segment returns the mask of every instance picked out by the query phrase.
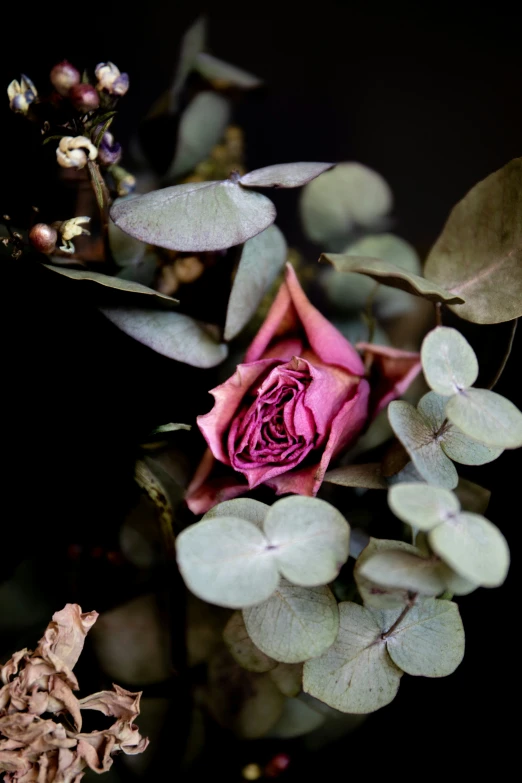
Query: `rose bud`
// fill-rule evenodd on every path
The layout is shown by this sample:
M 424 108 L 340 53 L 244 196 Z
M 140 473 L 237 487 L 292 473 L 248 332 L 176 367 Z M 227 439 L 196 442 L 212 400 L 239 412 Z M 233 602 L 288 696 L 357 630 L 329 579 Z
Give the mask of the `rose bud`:
M 29 233 L 29 239 L 34 248 L 40 252 L 46 254 L 51 254 L 55 249 L 58 237 L 57 231 L 52 227 L 44 223 L 38 223 L 32 227 Z
M 105 132 L 98 149 L 98 157 L 100 162 L 104 165 L 108 166 L 116 164 L 120 161 L 122 154 L 122 145 L 114 141 L 113 135 L 109 132 Z
M 81 76 L 79 71 L 70 63 L 66 59 L 53 67 L 50 73 L 50 80 L 53 86 L 60 95 L 67 96 L 72 87 L 80 83 Z
M 89 84 L 80 83 L 73 86 L 68 93 L 68 97 L 75 109 L 81 112 L 88 112 L 97 109 L 100 103 L 99 94 L 93 86 Z
M 354 347 L 307 299 L 291 266 L 287 264 L 286 277 L 264 322 L 233 376 L 210 392 L 216 398 L 212 411 L 196 419 L 209 447 L 187 492 L 187 505 L 196 514 L 204 513 L 216 503 L 236 497 L 262 484 L 268 485 L 278 494 L 291 493 L 312 496 L 317 494 L 330 462 L 352 443 L 370 420 L 391 400 L 401 395 L 421 369 L 419 354 L 381 346 L 360 344 L 366 363 Z M 214 479 L 211 474 L 216 460 L 229 467 L 229 473 Z M 371 381 L 367 381 L 365 367 L 371 363 Z

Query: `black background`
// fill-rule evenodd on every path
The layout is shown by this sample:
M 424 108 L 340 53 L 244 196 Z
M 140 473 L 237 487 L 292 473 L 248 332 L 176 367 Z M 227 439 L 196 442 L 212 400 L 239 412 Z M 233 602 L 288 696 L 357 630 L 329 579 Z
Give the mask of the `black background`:
M 519 18 L 496 5 L 474 10 L 434 8 L 406 10 L 324 0 L 312 8 L 275 5 L 233 14 L 226 4 L 209 6 L 210 47 L 214 54 L 262 76 L 267 86 L 242 104 L 236 117 L 246 133 L 249 168 L 293 160 L 357 160 L 379 170 L 395 193 L 394 231 L 412 242 L 424 256 L 452 207 L 474 183 L 522 153 L 522 54 Z M 39 270 L 2 258 L 3 493 L 2 560 L 5 573 L 35 545 L 50 562 L 58 562 L 63 530 L 75 527 L 77 541 L 92 545 L 115 529 L 132 499 L 132 465 L 141 435 L 161 421 L 187 420 L 208 406 L 202 372 L 184 370 L 184 387 L 179 386 L 176 364 L 151 353 L 114 329 L 90 305 L 72 300 Z M 465 661 L 453 676 L 438 681 L 404 676 L 397 699 L 333 749 L 311 755 L 295 754 L 289 778 L 299 780 L 360 773 L 414 775 L 482 772 L 491 763 L 500 775 L 512 764 L 518 740 L 512 738 L 519 678 L 517 530 L 521 520 L 516 477 L 521 469 L 517 452 L 510 452 L 482 470 L 481 481 L 494 492 L 488 516 L 502 528 L 510 543 L 514 561 L 507 583 L 498 590 L 483 590 L 459 601 L 468 639 Z M 130 73 L 131 88 L 115 127 L 121 137 L 169 83 L 182 33 L 198 12 L 197 4 L 165 4 L 154 1 L 132 10 L 128 4 L 90 5 L 81 11 L 54 4 L 30 13 L 15 6 L 3 11 L 2 84 L 26 71 L 37 84 L 44 84 L 51 66 L 65 56 L 80 68 L 110 59 Z M 46 204 L 25 124 L 9 112 L 6 101 L 1 107 L 2 155 L 1 208 L 20 218 L 35 199 Z M 232 779 L 254 751 L 217 745 L 209 749 L 207 775 Z M 296 215 L 297 193 L 276 193 L 280 224 L 291 242 L 304 244 Z M 520 404 L 520 334 L 507 370 L 497 390 Z M 63 595 L 58 574 L 48 575 L 58 595 Z M 85 591 L 86 609 L 96 601 Z M 490 339 L 484 326 L 478 341 Z

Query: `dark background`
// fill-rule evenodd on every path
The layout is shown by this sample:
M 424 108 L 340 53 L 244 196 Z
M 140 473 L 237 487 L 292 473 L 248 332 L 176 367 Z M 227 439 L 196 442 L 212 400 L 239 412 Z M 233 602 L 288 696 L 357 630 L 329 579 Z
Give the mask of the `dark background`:
M 522 153 L 522 54 L 519 18 L 497 5 L 447 11 L 442 6 L 405 12 L 392 4 L 383 12 L 374 5 L 322 2 L 311 8 L 275 5 L 236 15 L 220 4 L 208 7 L 211 52 L 264 78 L 266 87 L 243 102 L 236 118 L 246 132 L 248 168 L 295 160 L 356 160 L 374 168 L 386 178 L 395 194 L 394 231 L 410 241 L 424 257 L 452 207 L 474 183 Z M 84 547 L 116 537 L 117 526 L 133 497 L 132 467 L 140 437 L 160 421 L 187 421 L 208 406 L 201 371 L 184 369 L 184 387 L 177 382 L 178 366 L 124 337 L 87 304 L 71 300 L 62 286 L 53 285 L 39 269 L 3 259 L 2 320 L 4 500 L 1 547 L 4 576 L 27 552 L 42 552 L 41 572 L 58 595 L 70 600 L 54 565 L 61 563 L 64 529 Z M 511 731 L 518 687 L 518 604 L 514 595 L 520 588 L 515 542 L 520 515 L 516 477 L 520 471 L 519 455 L 512 451 L 482 470 L 480 481 L 494 492 L 488 515 L 503 530 L 510 543 L 514 562 L 507 583 L 498 590 L 482 589 L 459 602 L 468 637 L 464 662 L 453 676 L 438 681 L 404 676 L 397 699 L 332 749 L 306 756 L 296 751 L 289 779 L 312 779 L 357 773 L 436 774 L 459 768 L 470 775 L 493 763 L 501 775 L 513 761 L 517 743 Z M 123 4 L 89 6 L 81 13 L 53 4 L 30 14 L 15 5 L 4 11 L 1 74 L 5 85 L 23 70 L 42 86 L 52 65 L 65 57 L 81 68 L 111 59 L 131 75 L 131 88 L 115 127 L 121 138 L 169 83 L 181 36 L 198 12 L 197 4 L 166 5 L 153 0 L 134 10 Z M 1 209 L 21 217 L 37 196 L 40 206 L 48 195 L 38 179 L 39 169 L 29 149 L 31 138 L 22 120 L 9 112 L 6 99 L 0 110 L 2 134 Z M 252 760 L 252 749 L 218 744 L 209 750 L 207 775 L 234 779 L 242 763 Z M 276 193 L 280 224 L 291 243 L 304 245 L 296 214 L 297 192 Z M 507 370 L 497 388 L 520 405 L 520 334 Z M 86 609 L 111 604 L 103 582 L 82 587 Z M 491 331 L 481 326 L 477 342 L 491 340 Z

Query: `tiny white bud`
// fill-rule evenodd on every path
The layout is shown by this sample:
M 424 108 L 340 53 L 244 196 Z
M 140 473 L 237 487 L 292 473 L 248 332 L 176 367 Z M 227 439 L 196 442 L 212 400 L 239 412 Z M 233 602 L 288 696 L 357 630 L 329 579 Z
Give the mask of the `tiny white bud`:
M 60 140 L 56 153 L 58 164 L 65 168 L 74 168 L 81 169 L 86 165 L 88 160 L 94 160 L 97 156 L 98 152 L 96 148 L 87 137 L 83 136 L 71 137 L 73 136 L 63 136 Z

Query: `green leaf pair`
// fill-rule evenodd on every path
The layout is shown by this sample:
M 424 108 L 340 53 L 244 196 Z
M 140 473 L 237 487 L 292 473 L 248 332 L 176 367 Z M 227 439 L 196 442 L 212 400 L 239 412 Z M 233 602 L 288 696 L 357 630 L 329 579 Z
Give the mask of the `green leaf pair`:
M 248 499 L 227 501 L 211 509 L 202 520 L 183 531 L 177 540 L 177 559 L 183 578 L 194 594 L 210 603 L 233 608 L 243 608 L 265 601 L 277 590 L 282 577 L 299 587 L 314 587 L 323 585 L 333 580 L 348 557 L 349 545 L 349 525 L 341 514 L 332 506 L 324 501 L 313 498 L 293 496 L 278 501 L 270 506 Z
M 476 585 L 495 587 L 503 583 L 508 572 L 510 557 L 507 542 L 498 528 L 480 514 L 462 511 L 457 497 L 447 489 L 417 483 L 396 485 L 390 489 L 388 499 L 391 510 L 402 520 L 418 530 L 426 532 L 430 548 L 461 577 Z
M 440 326 L 431 331 L 424 339 L 421 350 L 421 357 L 424 373 L 429 386 L 438 394 L 448 397 L 444 412 L 448 419 L 466 435 L 492 447 L 503 448 L 517 448 L 522 446 L 522 413 L 509 401 L 500 395 L 487 389 L 477 389 L 471 388 L 478 375 L 478 363 L 474 351 L 462 335 L 455 329 Z
M 335 641 L 323 655 L 307 661 L 304 666 L 303 685 L 305 691 L 334 708 L 347 713 L 370 713 L 390 703 L 397 693 L 403 672 L 416 676 L 439 677 L 451 674 L 461 662 L 464 652 L 464 631 L 457 605 L 448 601 L 429 598 L 420 600 L 404 614 L 397 610 L 382 611 L 369 609 L 347 601 L 339 605 L 339 632 Z

